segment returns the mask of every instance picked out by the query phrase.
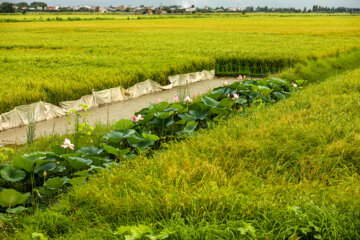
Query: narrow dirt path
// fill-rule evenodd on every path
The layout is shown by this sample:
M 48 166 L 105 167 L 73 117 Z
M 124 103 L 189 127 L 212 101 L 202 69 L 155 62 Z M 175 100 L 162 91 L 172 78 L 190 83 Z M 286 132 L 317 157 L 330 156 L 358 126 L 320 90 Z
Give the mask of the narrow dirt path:
M 216 87 L 223 85 L 224 81 L 228 81 L 230 83 L 237 81 L 237 78 L 215 78 L 215 79 L 203 81 L 191 84 L 184 87 L 176 87 L 172 89 L 146 95 L 120 102 L 91 109 L 89 114 L 86 118 L 92 126 L 96 123 L 109 124 L 113 123 L 121 119 L 129 119 L 133 117 L 134 113 L 146 107 L 151 103 L 153 103 L 159 98 L 164 101 L 172 101 L 175 95 L 181 95 L 180 92 L 186 91 L 189 96 L 192 96 L 194 92 L 197 95 L 202 94 Z M 47 136 L 65 134 L 74 128 L 69 125 L 66 117 L 62 117 L 46 121 L 36 123 L 36 138 Z M 27 126 L 11 129 L 0 132 L 0 147 L 9 144 L 18 144 L 18 145 L 26 143 L 27 135 Z

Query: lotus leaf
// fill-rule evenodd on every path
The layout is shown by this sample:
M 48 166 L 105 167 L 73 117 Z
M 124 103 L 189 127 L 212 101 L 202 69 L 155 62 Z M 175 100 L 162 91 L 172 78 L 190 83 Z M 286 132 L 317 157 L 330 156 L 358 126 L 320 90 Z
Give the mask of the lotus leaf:
M 13 166 L 17 167 L 26 171 L 30 173 L 32 173 L 33 172 L 35 168 L 35 164 L 36 164 L 34 160 L 31 160 L 23 156 L 19 156 L 19 157 L 14 158 L 13 162 Z
M 44 184 L 45 187 L 55 189 L 61 188 L 66 182 L 66 179 L 58 177 L 53 177 L 55 178 L 51 178 L 47 180 Z
M 115 124 L 116 129 L 121 130 L 127 130 L 132 128 L 135 124 L 131 121 L 126 119 L 123 119 L 119 121 Z
M 103 152 L 103 149 L 102 148 L 98 148 L 91 146 L 87 147 L 84 147 L 79 149 L 78 152 L 86 153 L 87 155 L 85 156 L 92 155 L 98 155 Z
M 239 104 L 243 104 L 247 102 L 247 99 L 239 97 L 238 100 L 237 98 L 235 102 Z
M 272 94 L 279 100 L 286 99 L 286 96 L 283 94 L 279 92 L 273 92 Z
M 164 120 L 170 117 L 174 114 L 174 111 L 171 111 L 167 112 L 158 112 L 154 115 L 157 117 Z
M 124 155 L 128 153 L 131 150 L 128 148 L 124 149 L 120 149 L 104 144 L 102 144 L 102 146 L 106 152 L 107 152 L 119 158 L 120 158 Z
M 227 108 L 231 108 L 235 101 L 230 98 L 223 98 L 220 102 L 220 106 L 223 107 Z
M 13 189 L 6 189 L 1 192 L 0 193 L 0 206 L 5 207 L 10 207 L 21 204 L 25 203 L 25 202 L 28 198 L 30 194 L 30 193 L 23 194 Z
M 79 169 L 90 165 L 92 162 L 92 160 L 79 157 L 67 157 L 67 162 L 71 167 L 75 169 Z
M 206 96 L 202 98 L 203 103 L 208 106 L 212 107 L 216 107 L 220 105 L 221 104 L 217 101 L 209 97 L 206 97 Z
M 55 168 L 56 170 L 57 164 L 54 162 L 48 162 L 46 163 L 45 163 L 41 165 L 34 170 L 35 173 L 40 173 L 44 171 L 49 172 L 54 170 Z
M 154 106 L 154 110 L 157 112 L 163 112 L 169 105 L 169 103 L 165 102 L 161 102 L 155 105 Z
M 15 214 L 15 215 L 20 214 L 20 213 L 25 211 L 29 209 L 27 208 L 26 208 L 23 206 L 19 206 L 15 208 L 9 208 L 5 211 L 8 213 Z
M 142 135 L 144 138 L 145 139 L 148 141 L 153 142 L 159 140 L 159 137 L 155 135 L 149 134 L 147 134 L 143 133 Z
M 215 107 L 213 108 L 211 108 L 210 111 L 211 114 L 220 115 L 224 115 L 228 114 L 228 110 L 224 109 L 226 108 Z
M 0 172 L 1 176 L 6 180 L 12 182 L 17 182 L 22 180 L 26 177 L 26 173 L 22 170 L 14 167 L 12 166 L 7 166 L 3 168 L 2 168 Z
M 197 119 L 195 120 L 203 120 L 207 118 L 207 112 L 203 112 L 194 110 L 190 110 L 189 113 Z
M 112 131 L 104 136 L 103 138 L 109 141 L 114 143 L 118 143 L 124 139 L 136 133 L 137 132 L 133 129 L 130 129 L 126 130 L 116 130 Z
M 77 178 L 73 178 L 69 180 L 69 183 L 73 186 L 78 185 L 84 183 L 85 183 L 85 182 L 87 179 L 87 177 L 75 177 Z

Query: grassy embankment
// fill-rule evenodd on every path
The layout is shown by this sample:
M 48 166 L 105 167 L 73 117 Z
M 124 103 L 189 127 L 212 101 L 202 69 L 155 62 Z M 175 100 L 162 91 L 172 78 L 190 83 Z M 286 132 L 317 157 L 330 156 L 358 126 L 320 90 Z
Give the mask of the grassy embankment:
M 253 67 L 263 63 L 284 66 L 308 59 L 315 59 L 338 54 L 359 46 L 360 16 L 299 15 L 286 17 L 255 15 L 248 17 L 228 17 L 186 18 L 180 17 L 161 19 L 149 19 L 129 21 L 120 20 L 124 17 L 119 15 L 119 20 L 107 20 L 35 22 L 0 22 L 0 113 L 10 110 L 16 106 L 41 100 L 57 104 L 61 101 L 76 99 L 93 91 L 118 86 L 126 87 L 149 78 L 165 84 L 168 75 L 214 68 L 215 60 L 224 61 L 229 57 L 236 62 Z M 6 16 L 1 17 L 10 17 L 19 18 L 19 16 Z M 82 15 L 78 18 L 87 17 L 89 15 Z M 43 18 L 52 16 L 44 14 Z
M 50 237 L 63 237 L 71 239 L 101 238 L 114 239 L 120 236 L 113 234 L 119 226 L 126 226 L 144 224 L 157 233 L 166 228 L 171 232 L 174 239 L 230 239 L 242 237 L 275 239 L 293 237 L 335 239 L 356 239 L 360 237 L 359 225 L 360 207 L 359 166 L 360 150 L 360 124 L 358 116 L 358 110 L 360 106 L 360 69 L 331 77 L 318 84 L 312 84 L 291 98 L 266 108 L 254 111 L 246 117 L 235 116 L 213 130 L 204 132 L 184 142 L 169 145 L 167 150 L 150 158 L 139 158 L 126 164 L 122 167 L 113 169 L 111 173 L 100 174 L 84 186 L 77 187 L 66 195 L 51 209 L 22 219 L 17 238 L 28 239 L 32 232 L 41 232 Z M 321 80 L 326 77 L 315 78 L 313 74 L 314 80 Z

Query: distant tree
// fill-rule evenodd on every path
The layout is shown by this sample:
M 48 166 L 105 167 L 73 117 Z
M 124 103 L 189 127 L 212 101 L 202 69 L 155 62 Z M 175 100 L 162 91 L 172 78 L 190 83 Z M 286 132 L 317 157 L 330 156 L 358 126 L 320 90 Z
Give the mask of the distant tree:
M 70 10 L 66 7 L 62 7 L 58 9 L 60 10 L 58 11 L 63 12 L 69 12 Z
M 15 12 L 15 9 L 13 8 L 13 4 L 9 2 L 3 2 L 0 6 L 0 13 L 11 13 Z
M 305 8 L 304 6 L 303 12 L 305 13 L 307 10 L 306 6 Z
M 15 5 L 20 9 L 24 7 L 28 7 L 29 6 L 27 2 L 20 2 Z
M 315 5 L 313 7 L 313 12 L 318 12 L 318 7 L 319 6 Z
M 167 13 L 171 13 L 171 11 L 170 7 L 165 6 L 161 8 L 163 9 L 162 10 L 166 11 Z
M 32 2 L 30 5 L 30 7 L 35 8 L 40 7 L 44 8 L 47 7 L 47 4 L 43 2 Z

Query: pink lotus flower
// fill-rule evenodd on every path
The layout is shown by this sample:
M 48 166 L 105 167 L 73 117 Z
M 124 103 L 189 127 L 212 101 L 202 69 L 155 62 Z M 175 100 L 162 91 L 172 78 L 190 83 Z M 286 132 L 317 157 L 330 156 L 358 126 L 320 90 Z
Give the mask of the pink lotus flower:
M 225 86 L 229 85 L 228 81 L 226 81 L 222 84 Z
M 131 119 L 135 122 L 137 122 L 144 119 L 144 117 L 143 119 L 141 114 L 137 115 L 139 116 L 135 116 Z
M 179 102 L 179 98 L 176 94 L 176 96 L 174 96 L 174 102 Z
M 183 101 L 188 103 L 192 103 L 193 101 L 188 95 Z
M 292 82 L 292 84 L 296 89 L 298 86 L 296 83 Z
M 229 92 L 227 95 L 228 99 L 230 96 Z
M 162 102 L 161 98 L 160 98 L 156 100 L 156 103 L 158 103 Z
M 233 94 L 233 98 L 231 99 L 235 100 L 239 98 L 239 95 L 235 93 Z
M 44 170 L 43 175 L 45 178 L 47 175 L 47 174 L 46 170 Z
M 240 75 L 238 77 L 239 80 L 243 79 L 243 77 L 244 76 Z
M 196 96 L 194 92 L 192 96 L 194 99 Z
M 59 146 L 62 148 L 67 149 L 65 148 L 70 148 L 72 150 L 76 150 L 74 148 L 74 144 L 72 144 L 70 140 L 66 138 L 65 137 L 65 141 L 64 141 L 63 145 Z

